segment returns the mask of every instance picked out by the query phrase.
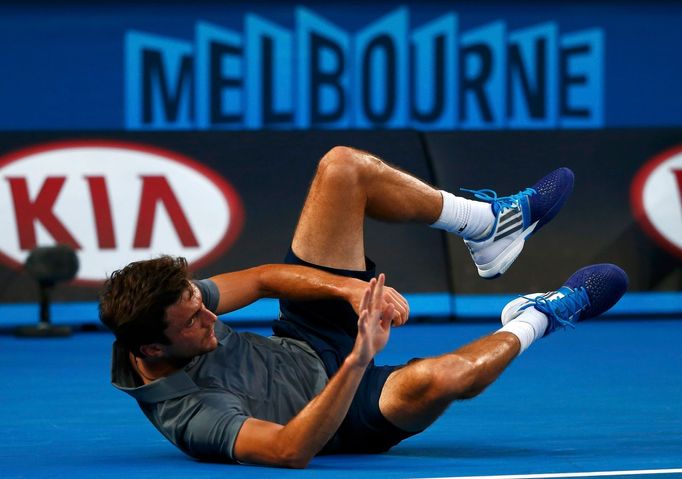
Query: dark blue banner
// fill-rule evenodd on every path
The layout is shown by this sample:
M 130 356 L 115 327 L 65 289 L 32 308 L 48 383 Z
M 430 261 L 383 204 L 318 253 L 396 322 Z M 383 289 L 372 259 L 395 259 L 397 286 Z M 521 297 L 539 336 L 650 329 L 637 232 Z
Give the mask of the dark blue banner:
M 80 4 L 1 7 L 0 18 L 0 60 L 4 68 L 0 81 L 0 129 L 121 129 L 136 130 L 414 128 L 425 130 L 470 130 L 595 128 L 633 126 L 682 125 L 681 63 L 676 61 L 682 38 L 679 27 L 682 6 L 669 3 L 564 2 L 560 4 L 483 2 L 469 3 L 420 2 L 359 4 L 323 3 L 246 3 L 142 4 L 137 6 L 104 2 L 95 6 Z

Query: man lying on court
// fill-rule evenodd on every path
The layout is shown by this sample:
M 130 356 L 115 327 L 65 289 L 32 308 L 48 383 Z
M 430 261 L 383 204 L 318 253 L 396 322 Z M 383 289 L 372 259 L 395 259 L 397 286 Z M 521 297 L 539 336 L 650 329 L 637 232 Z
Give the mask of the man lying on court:
M 184 259 L 167 257 L 133 263 L 112 274 L 101 295 L 100 320 L 115 333 L 111 382 L 137 400 L 145 415 L 167 439 L 191 456 L 204 459 L 255 463 L 302 468 L 318 453 L 380 453 L 430 426 L 453 401 L 479 395 L 530 343 L 556 330 L 607 311 L 623 294 L 627 285 L 627 275 L 614 265 L 595 265 L 578 270 L 557 291 L 527 295 L 510 302 L 502 312 L 503 328 L 454 351 L 399 366 L 374 366 L 373 358 L 387 343 L 391 326 L 400 326 L 408 320 L 409 304 L 396 290 L 384 285 L 384 275 L 375 276 L 375 265 L 364 255 L 363 222 L 366 216 L 389 222 L 421 222 L 462 236 L 483 278 L 492 278 L 504 273 L 521 251 L 525 239 L 554 217 L 573 189 L 573 173 L 566 168 L 556 170 L 518 194 L 500 198 L 491 190 L 472 191 L 480 201 L 467 200 L 433 188 L 367 153 L 344 147 L 335 147 L 321 159 L 284 264 L 261 266 L 191 282 Z M 266 297 L 280 298 L 281 315 L 273 327 L 275 335 L 268 338 L 249 333 L 238 333 L 215 318 Z

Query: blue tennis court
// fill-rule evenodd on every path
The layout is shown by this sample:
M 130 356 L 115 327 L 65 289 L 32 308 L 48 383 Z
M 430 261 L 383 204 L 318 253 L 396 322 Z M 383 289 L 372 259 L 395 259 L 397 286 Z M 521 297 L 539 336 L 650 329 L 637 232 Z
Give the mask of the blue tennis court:
M 4 478 L 82 477 L 113 478 L 306 477 L 335 478 L 343 477 L 430 478 L 483 476 L 542 477 L 651 477 L 682 477 L 682 415 L 678 412 L 682 396 L 682 347 L 682 321 L 670 319 L 617 320 L 609 318 L 580 324 L 576 330 L 560 332 L 537 343 L 514 363 L 502 377 L 477 399 L 452 405 L 445 415 L 427 431 L 400 444 L 388 453 L 372 456 L 328 456 L 315 458 L 305 471 L 197 462 L 173 447 L 147 421 L 132 400 L 109 385 L 110 335 L 102 332 L 80 333 L 65 339 L 37 340 L 0 336 L 0 373 L 2 380 L 0 419 L 4 441 L 0 459 L 0 475 Z M 416 323 L 394 331 L 392 340 L 377 361 L 381 363 L 403 362 L 412 357 L 441 353 L 496 329 L 494 323 Z M 258 327 L 250 329 L 267 335 L 269 329 Z

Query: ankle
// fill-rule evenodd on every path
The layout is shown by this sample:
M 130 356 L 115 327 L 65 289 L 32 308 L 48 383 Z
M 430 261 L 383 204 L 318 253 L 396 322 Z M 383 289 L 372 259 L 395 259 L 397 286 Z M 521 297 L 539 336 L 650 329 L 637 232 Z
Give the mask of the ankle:
M 491 207 L 488 203 L 470 200 L 456 196 L 446 191 L 440 190 L 443 200 L 443 205 L 441 213 L 437 221 L 430 226 L 438 228 L 468 239 L 480 239 L 490 232 L 495 219 Z
M 546 315 L 533 307 L 529 307 L 522 314 L 508 323 L 496 332 L 498 333 L 505 332 L 513 334 L 520 340 L 520 348 L 519 355 L 525 351 L 532 343 L 543 336 L 548 326 L 548 319 Z

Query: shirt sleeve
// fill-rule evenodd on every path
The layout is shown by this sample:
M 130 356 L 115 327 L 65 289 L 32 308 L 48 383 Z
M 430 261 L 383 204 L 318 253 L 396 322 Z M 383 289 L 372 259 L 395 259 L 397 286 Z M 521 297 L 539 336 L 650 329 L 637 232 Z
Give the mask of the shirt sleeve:
M 203 279 L 201 280 L 194 280 L 193 283 L 197 286 L 200 291 L 202 296 L 203 302 L 207 309 L 214 313 L 216 312 L 218 307 L 220 295 L 217 285 L 213 281 L 209 279 Z
M 182 441 L 190 455 L 200 458 L 219 458 L 223 460 L 227 459 L 235 461 L 233 450 L 236 439 L 243 424 L 249 418 L 242 410 L 239 400 L 222 392 L 203 392 L 184 430 Z

